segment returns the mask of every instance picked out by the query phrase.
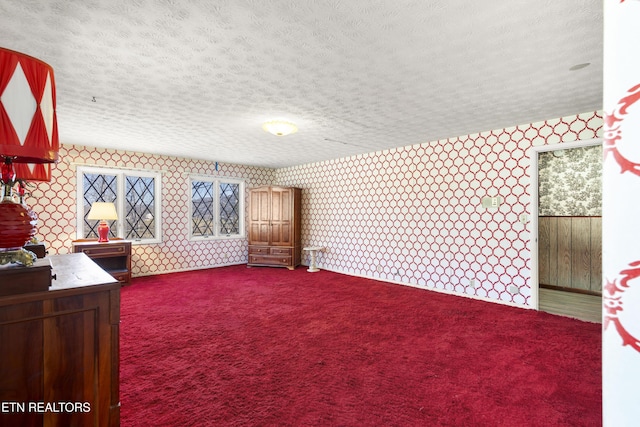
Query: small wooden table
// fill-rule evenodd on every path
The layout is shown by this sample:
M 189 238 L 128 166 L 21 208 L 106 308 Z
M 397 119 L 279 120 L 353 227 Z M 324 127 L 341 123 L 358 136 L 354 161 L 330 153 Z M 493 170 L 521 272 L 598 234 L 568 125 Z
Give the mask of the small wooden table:
M 317 268 L 316 263 L 316 256 L 317 252 L 325 250 L 324 249 L 324 247 L 319 247 L 313 246 L 315 247 L 307 247 L 303 248 L 304 251 L 308 251 L 310 256 L 310 260 L 309 267 L 307 270 L 309 272 L 314 272 L 321 271 Z
M 72 241 L 72 252 L 77 253 L 84 253 L 103 269 L 110 274 L 123 285 L 129 285 L 131 280 L 131 241 L 127 241 L 119 238 L 114 238 L 106 242 L 98 242 L 97 239 L 82 239 Z

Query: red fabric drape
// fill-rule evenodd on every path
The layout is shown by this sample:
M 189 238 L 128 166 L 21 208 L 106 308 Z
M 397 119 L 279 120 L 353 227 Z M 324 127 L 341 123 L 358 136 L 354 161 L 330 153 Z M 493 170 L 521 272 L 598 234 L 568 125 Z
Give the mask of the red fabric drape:
M 47 182 L 51 180 L 51 163 L 37 164 L 18 163 L 14 163 L 14 169 L 16 173 L 16 179 L 28 181 L 45 181 Z
M 10 153 L 10 152 L 14 146 L 19 145 L 19 140 L 14 128 L 1 100 L 0 101 L 0 155 Z M 0 48 L 0 97 L 1 97 L 16 68 L 18 61 L 18 57 L 12 52 Z
M 33 95 L 36 100 L 36 110 L 33 118 L 23 146 L 26 150 L 24 157 L 32 157 L 29 161 L 33 160 L 34 162 L 47 161 L 53 161 L 57 160 L 57 153 L 52 150 L 52 142 L 53 138 L 50 139 L 41 110 L 41 105 L 48 77 L 51 75 L 51 85 L 54 86 L 52 71 L 49 66 L 41 62 L 33 60 L 29 61 L 21 60 L 20 62 Z

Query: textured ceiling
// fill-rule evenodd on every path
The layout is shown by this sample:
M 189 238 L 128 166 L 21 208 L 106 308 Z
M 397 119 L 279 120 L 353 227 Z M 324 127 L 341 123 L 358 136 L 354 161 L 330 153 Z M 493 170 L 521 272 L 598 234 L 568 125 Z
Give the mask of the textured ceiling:
M 602 109 L 602 0 L 122 0 L 3 0 L 0 4 L 0 46 L 37 57 L 55 68 L 60 139 L 62 143 L 104 147 L 270 167 L 285 167 L 424 142 Z M 297 123 L 300 131 L 287 137 L 274 137 L 260 129 L 263 122 L 277 117 Z M 571 66 L 589 62 L 591 66 L 572 72 Z

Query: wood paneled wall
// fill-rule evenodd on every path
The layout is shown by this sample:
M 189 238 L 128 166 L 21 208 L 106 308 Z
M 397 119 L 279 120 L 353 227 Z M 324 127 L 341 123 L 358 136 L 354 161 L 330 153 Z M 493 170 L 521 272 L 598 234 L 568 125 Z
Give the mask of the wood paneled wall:
M 539 284 L 585 291 L 601 294 L 602 288 L 602 217 L 568 217 L 540 216 L 538 226 Z

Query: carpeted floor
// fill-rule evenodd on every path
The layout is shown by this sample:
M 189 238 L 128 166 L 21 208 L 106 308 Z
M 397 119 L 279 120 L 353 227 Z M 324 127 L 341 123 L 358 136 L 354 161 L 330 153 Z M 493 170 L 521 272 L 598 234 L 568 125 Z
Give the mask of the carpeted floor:
M 601 325 L 558 316 L 323 271 L 311 274 L 301 267 L 295 270 L 235 266 L 138 278 L 121 292 L 121 426 L 592 426 L 601 425 Z

